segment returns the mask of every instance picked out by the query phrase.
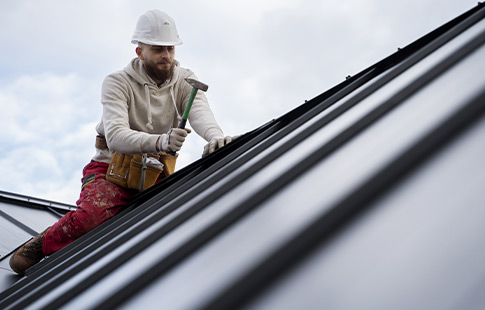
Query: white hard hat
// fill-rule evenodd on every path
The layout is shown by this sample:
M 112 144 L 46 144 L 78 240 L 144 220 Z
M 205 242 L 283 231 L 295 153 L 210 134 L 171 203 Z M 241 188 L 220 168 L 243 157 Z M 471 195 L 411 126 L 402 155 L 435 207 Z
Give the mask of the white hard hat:
M 139 42 L 144 43 L 149 45 L 166 46 L 181 45 L 182 41 L 179 37 L 174 20 L 169 15 L 164 12 L 155 9 L 148 11 L 139 17 L 131 42 L 131 43 L 136 44 Z

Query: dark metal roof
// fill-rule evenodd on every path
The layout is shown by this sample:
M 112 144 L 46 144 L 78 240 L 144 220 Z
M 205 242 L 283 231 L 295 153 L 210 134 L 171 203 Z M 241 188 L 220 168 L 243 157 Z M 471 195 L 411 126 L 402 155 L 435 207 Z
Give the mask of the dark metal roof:
M 380 309 L 483 308 L 485 219 L 485 161 L 485 60 L 485 7 L 481 4 L 371 67 L 284 115 L 243 136 L 223 149 L 185 168 L 138 196 L 124 212 L 29 270 L 28 275 L 0 294 L 0 308 L 64 309 L 147 308 L 177 309 L 212 308 L 290 309 L 301 308 Z

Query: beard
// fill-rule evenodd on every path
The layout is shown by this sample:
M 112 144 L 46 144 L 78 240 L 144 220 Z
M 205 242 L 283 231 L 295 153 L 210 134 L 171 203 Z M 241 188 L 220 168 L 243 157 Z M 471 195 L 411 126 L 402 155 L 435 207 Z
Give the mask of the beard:
M 164 83 L 166 81 L 171 79 L 174 73 L 175 61 L 171 61 L 169 69 L 161 70 L 156 67 L 156 63 L 148 62 L 145 61 L 144 66 L 145 69 L 148 74 L 151 78 L 157 82 L 161 81 L 160 82 L 160 85 Z

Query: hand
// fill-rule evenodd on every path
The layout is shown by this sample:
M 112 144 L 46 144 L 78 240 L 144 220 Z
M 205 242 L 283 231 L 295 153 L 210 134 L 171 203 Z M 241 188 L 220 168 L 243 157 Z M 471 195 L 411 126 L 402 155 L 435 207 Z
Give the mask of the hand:
M 171 128 L 167 134 L 161 135 L 158 144 L 158 149 L 162 151 L 169 152 L 176 152 L 180 150 L 186 137 L 191 131 L 189 128 L 181 129 L 183 128 Z
M 211 139 L 204 147 L 202 157 L 204 157 L 212 153 L 216 150 L 233 141 L 239 137 L 241 135 L 237 135 L 237 136 L 216 137 Z

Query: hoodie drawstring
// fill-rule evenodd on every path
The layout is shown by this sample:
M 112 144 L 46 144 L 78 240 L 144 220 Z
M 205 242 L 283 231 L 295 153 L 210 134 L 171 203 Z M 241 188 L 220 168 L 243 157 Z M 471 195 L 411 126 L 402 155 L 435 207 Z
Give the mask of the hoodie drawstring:
M 146 125 L 149 130 L 153 130 L 154 128 L 152 122 L 151 104 L 150 99 L 150 93 L 149 88 L 147 83 L 145 83 L 144 86 L 146 99 L 147 105 L 148 117 L 148 121 L 146 124 Z
M 170 92 L 172 101 L 175 111 L 176 116 L 177 118 L 176 123 L 178 124 L 181 119 L 181 117 L 179 113 L 177 108 L 175 99 L 174 95 L 173 86 L 170 87 Z

